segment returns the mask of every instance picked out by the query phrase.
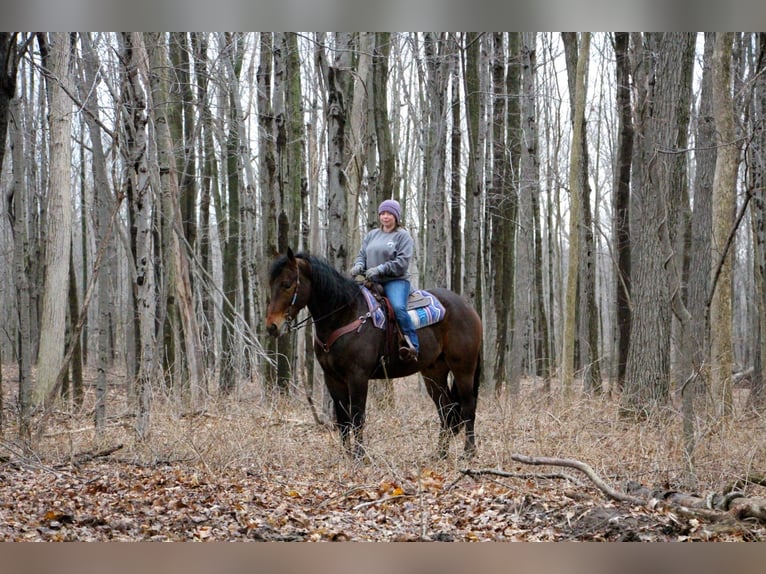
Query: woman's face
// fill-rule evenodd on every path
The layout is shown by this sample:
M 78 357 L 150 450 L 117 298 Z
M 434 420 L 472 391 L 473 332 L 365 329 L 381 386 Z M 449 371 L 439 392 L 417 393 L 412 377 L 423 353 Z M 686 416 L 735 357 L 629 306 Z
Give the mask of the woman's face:
M 393 213 L 386 211 L 384 211 L 379 214 L 379 220 L 382 227 L 384 231 L 389 232 L 395 228 L 396 224 L 396 219 Z

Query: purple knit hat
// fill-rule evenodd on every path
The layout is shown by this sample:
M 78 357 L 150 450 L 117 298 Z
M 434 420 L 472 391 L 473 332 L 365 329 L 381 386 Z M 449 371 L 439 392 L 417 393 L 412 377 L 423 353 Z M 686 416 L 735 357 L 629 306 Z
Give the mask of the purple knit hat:
M 378 215 L 385 211 L 392 213 L 395 217 L 398 224 L 401 220 L 401 209 L 400 204 L 396 200 L 390 199 L 386 199 L 379 204 L 378 211 Z

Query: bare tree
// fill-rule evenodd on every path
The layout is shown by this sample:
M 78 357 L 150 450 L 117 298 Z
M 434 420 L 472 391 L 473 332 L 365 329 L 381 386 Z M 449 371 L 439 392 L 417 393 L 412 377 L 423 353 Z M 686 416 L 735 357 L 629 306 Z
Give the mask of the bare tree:
M 156 341 L 155 328 L 156 308 L 154 243 L 152 229 L 154 205 L 153 196 L 148 177 L 147 156 L 147 97 L 138 74 L 147 57 L 142 36 L 135 33 L 125 33 L 120 36 L 122 70 L 120 130 L 123 144 L 120 150 L 124 158 L 122 180 L 124 195 L 128 199 L 130 246 L 134 268 L 132 274 L 132 306 L 134 319 L 132 329 L 135 338 L 136 360 L 128 362 L 129 368 L 135 364 L 133 372 L 128 375 L 135 378 L 136 406 L 137 411 L 136 428 L 139 437 L 145 437 L 149 430 L 152 389 L 157 372 L 156 365 Z M 96 411 L 96 426 L 101 429 L 105 422 L 102 411 Z
M 728 237 L 732 230 L 735 205 L 735 193 L 739 152 L 735 134 L 733 102 L 731 92 L 731 64 L 733 33 L 716 33 L 713 55 L 713 109 L 719 146 L 717 153 L 713 185 L 713 230 L 712 253 L 714 263 L 721 262 L 717 280 L 712 286 L 713 291 L 710 307 L 710 322 L 717 327 L 711 330 L 711 393 L 715 412 L 718 416 L 731 417 L 733 410 L 732 379 L 733 358 L 732 339 L 732 289 L 733 255 L 728 248 Z
M 672 297 L 670 278 L 665 265 L 672 253 L 673 222 L 669 220 L 669 210 L 675 209 L 671 187 L 679 182 L 673 179 L 677 169 L 676 151 L 679 140 L 679 101 L 685 98 L 684 71 L 692 50 L 694 35 L 681 33 L 650 33 L 633 36 L 637 59 L 634 66 L 636 73 L 634 84 L 637 90 L 634 123 L 637 135 L 633 163 L 633 201 L 631 208 L 633 262 L 631 270 L 632 324 L 624 391 L 621 403 L 622 414 L 632 416 L 642 416 L 656 411 L 667 403 L 669 396 L 671 305 Z
M 616 370 L 614 377 L 615 387 L 620 391 L 623 387 L 627 360 L 631 321 L 630 298 L 631 255 L 630 236 L 630 179 L 632 160 L 634 132 L 632 123 L 629 49 L 630 35 L 625 32 L 616 32 L 614 36 L 614 46 L 616 62 L 616 104 L 618 115 L 618 128 L 615 163 L 613 168 L 614 176 L 613 211 L 613 242 L 615 254 L 615 300 Z
M 50 70 L 47 78 L 51 104 L 50 123 L 50 153 L 51 157 L 48 196 L 48 222 L 43 299 L 37 378 L 32 397 L 33 403 L 39 405 L 44 403 L 53 389 L 63 364 L 66 329 L 66 299 L 61 297 L 61 293 L 68 291 L 72 225 L 71 168 L 71 116 L 72 102 L 67 91 L 71 92 L 70 69 L 70 37 L 68 33 L 55 33 L 50 35 Z
M 571 144 L 569 177 L 570 193 L 569 243 L 566 294 L 566 307 L 564 323 L 563 350 L 561 372 L 562 385 L 565 393 L 571 392 L 574 375 L 575 359 L 576 296 L 579 273 L 581 212 L 583 171 L 584 167 L 581 146 L 584 117 L 586 90 L 587 64 L 590 52 L 590 34 L 586 32 L 580 37 L 574 87 L 574 106 L 572 116 L 573 127 Z
M 766 400 L 763 367 L 766 356 L 766 188 L 764 184 L 766 180 L 766 33 L 757 33 L 757 47 L 755 59 L 751 121 L 753 137 L 747 153 L 748 177 L 748 188 L 753 197 L 751 214 L 753 231 L 757 307 L 758 311 L 757 338 L 754 356 L 754 370 L 751 391 L 747 401 L 753 406 L 761 410 Z

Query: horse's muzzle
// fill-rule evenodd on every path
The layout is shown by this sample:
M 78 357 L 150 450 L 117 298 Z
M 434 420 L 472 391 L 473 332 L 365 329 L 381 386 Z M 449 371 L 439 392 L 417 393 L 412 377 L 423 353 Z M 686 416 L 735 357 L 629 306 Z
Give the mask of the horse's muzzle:
M 266 326 L 267 332 L 270 336 L 275 337 L 280 337 L 286 333 L 289 330 L 290 322 L 286 317 L 281 317 L 276 319 L 270 316 L 266 319 Z

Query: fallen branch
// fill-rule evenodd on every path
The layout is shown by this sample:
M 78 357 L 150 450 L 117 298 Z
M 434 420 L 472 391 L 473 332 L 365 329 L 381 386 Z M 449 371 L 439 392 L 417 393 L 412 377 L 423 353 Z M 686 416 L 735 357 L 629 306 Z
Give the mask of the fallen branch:
M 561 466 L 578 469 L 582 472 L 603 492 L 611 499 L 638 505 L 644 505 L 646 500 L 615 490 L 601 479 L 589 465 L 580 461 L 573 459 L 566 459 L 543 457 L 534 457 L 518 454 L 514 454 L 510 457 L 516 461 L 531 465 L 540 465 Z
M 57 465 L 56 468 L 61 468 L 71 464 L 77 465 L 100 458 L 106 457 L 123 448 L 123 443 L 97 451 L 86 451 L 73 455 L 68 463 Z
M 582 486 L 581 482 L 572 476 L 562 473 L 528 474 L 530 473 L 513 473 L 500 470 L 490 469 L 461 469 L 460 472 L 467 476 L 475 476 L 490 475 L 511 478 L 529 479 L 532 478 L 539 479 L 566 480 L 575 484 L 575 485 Z
M 642 506 L 652 509 L 662 507 L 687 517 L 700 517 L 716 522 L 736 519 L 740 520 L 753 518 L 766 522 L 766 499 L 745 497 L 741 492 L 730 492 L 724 495 L 712 494 L 704 498 L 674 491 L 653 491 L 637 483 L 628 483 L 628 493 L 617 491 L 600 478 L 590 466 L 578 460 L 544 457 L 534 457 L 518 454 L 512 454 L 511 459 L 525 464 L 538 465 L 563 466 L 580 470 L 608 497 L 614 500 Z

